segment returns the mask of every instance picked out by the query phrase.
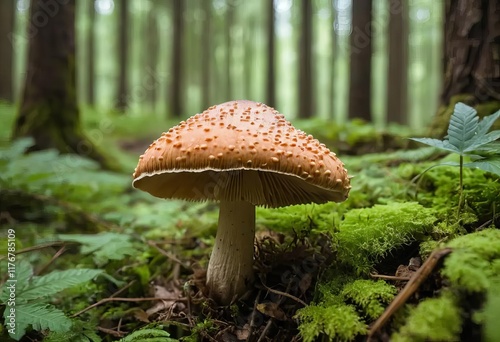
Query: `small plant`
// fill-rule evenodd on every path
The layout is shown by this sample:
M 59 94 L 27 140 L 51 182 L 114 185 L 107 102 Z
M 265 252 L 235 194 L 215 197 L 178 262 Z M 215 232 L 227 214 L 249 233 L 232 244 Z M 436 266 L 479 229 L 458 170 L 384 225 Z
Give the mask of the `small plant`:
M 54 271 L 43 276 L 33 276 L 33 268 L 28 262 L 22 261 L 16 264 L 16 282 L 4 282 L 0 297 L 1 304 L 5 306 L 4 314 L 5 326 L 11 338 L 18 341 L 24 336 L 29 326 L 38 331 L 47 330 L 55 332 L 65 332 L 70 330 L 73 323 L 62 311 L 49 304 L 50 298 L 54 295 L 73 286 L 84 283 L 103 273 L 103 270 L 93 269 L 73 269 L 62 271 Z
M 455 105 L 454 112 L 451 117 L 446 137 L 442 140 L 429 138 L 411 138 L 412 140 L 426 144 L 437 148 L 443 150 L 459 154 L 459 163 L 444 163 L 439 165 L 451 165 L 460 167 L 459 184 L 460 199 L 459 204 L 459 210 L 463 202 L 463 167 L 478 168 L 482 170 L 500 175 L 500 142 L 495 141 L 500 138 L 500 130 L 488 132 L 492 125 L 500 116 L 500 110 L 489 116 L 485 116 L 480 122 L 475 109 L 459 102 Z M 464 163 L 464 157 L 469 157 L 472 162 Z

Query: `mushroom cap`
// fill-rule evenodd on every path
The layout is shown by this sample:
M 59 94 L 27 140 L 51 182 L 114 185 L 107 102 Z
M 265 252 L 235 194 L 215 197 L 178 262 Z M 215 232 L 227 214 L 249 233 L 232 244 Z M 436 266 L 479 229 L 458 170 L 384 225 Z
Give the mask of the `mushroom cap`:
M 344 164 L 323 144 L 309 135 L 293 127 L 282 114 L 267 105 L 245 100 L 233 101 L 210 107 L 202 113 L 193 116 L 165 132 L 141 155 L 133 176 L 133 186 L 157 197 L 201 201 L 205 200 L 246 201 L 256 205 L 271 207 L 279 207 L 297 204 L 311 203 L 340 202 L 346 200 L 351 186 Z

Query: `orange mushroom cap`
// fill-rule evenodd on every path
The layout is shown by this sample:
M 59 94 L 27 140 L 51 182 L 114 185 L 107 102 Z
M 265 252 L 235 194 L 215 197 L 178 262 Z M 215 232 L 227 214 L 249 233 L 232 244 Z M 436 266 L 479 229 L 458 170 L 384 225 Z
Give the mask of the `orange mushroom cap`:
M 350 181 L 343 163 L 323 144 L 309 135 L 293 127 L 282 114 L 267 105 L 245 100 L 233 101 L 210 107 L 202 113 L 193 116 L 172 128 L 151 144 L 141 157 L 133 175 L 133 186 L 157 197 L 199 201 L 206 200 L 247 201 L 255 205 L 277 207 L 307 203 L 324 203 L 330 201 L 340 202 L 347 199 L 350 188 Z

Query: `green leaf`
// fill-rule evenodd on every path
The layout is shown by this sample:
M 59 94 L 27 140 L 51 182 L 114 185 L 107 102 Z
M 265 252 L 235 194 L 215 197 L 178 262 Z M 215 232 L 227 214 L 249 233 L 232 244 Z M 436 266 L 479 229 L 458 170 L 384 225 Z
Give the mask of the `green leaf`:
M 464 167 L 473 168 L 477 168 L 487 172 L 490 172 L 499 176 L 500 176 L 500 156 L 494 156 L 496 157 L 492 157 L 480 159 L 469 163 L 464 164 Z
M 477 135 L 482 135 L 486 134 L 493 124 L 500 116 L 500 110 L 495 113 L 491 115 L 483 117 L 483 119 L 479 122 L 477 130 Z
M 26 304 L 16 305 L 15 310 L 15 318 L 16 326 L 14 334 L 9 332 L 10 337 L 17 341 L 18 341 L 24 336 L 29 325 L 33 326 L 33 329 L 39 331 L 47 329 L 54 331 L 64 332 L 70 330 L 72 323 L 70 319 L 64 315 L 62 311 L 46 304 L 34 303 Z M 8 323 L 8 310 L 5 309 L 4 316 L 6 323 Z M 8 324 L 6 329 L 9 329 Z
M 142 329 L 134 332 L 123 338 L 118 342 L 175 342 L 179 340 L 171 338 L 169 333 L 163 330 L 157 329 Z
M 58 238 L 64 241 L 73 241 L 82 244 L 81 253 L 86 254 L 92 254 L 97 263 L 101 264 L 109 260 L 121 260 L 127 255 L 133 255 L 136 251 L 136 249 L 130 240 L 130 236 L 111 232 L 104 232 L 106 233 L 94 234 L 62 234 L 58 235 Z
M 478 120 L 477 113 L 475 109 L 459 102 L 455 106 L 454 112 L 451 117 L 448 129 L 448 139 L 449 143 L 458 149 L 459 153 L 461 153 L 469 146 L 471 141 L 475 138 L 478 126 Z
M 88 281 L 103 273 L 103 271 L 98 269 L 69 269 L 71 270 L 55 271 L 43 276 L 33 278 L 32 282 L 28 288 L 18 293 L 17 295 L 19 299 L 28 300 L 37 299 L 41 297 L 45 297 L 50 296 L 71 287 Z
M 21 260 L 15 264 L 16 266 L 15 281 L 16 279 L 16 292 L 18 293 L 29 285 L 29 279 L 33 276 L 33 271 L 32 267 L 30 263 L 24 260 Z M 9 282 L 3 283 L 0 299 L 3 303 L 6 303 L 9 297 L 10 292 L 8 288 Z M 20 298 L 16 298 L 17 302 Z
M 484 135 L 477 135 L 476 137 L 473 141 L 468 147 L 463 150 L 463 152 L 469 152 L 475 150 L 479 148 L 483 145 L 493 142 L 498 139 L 500 139 L 500 131 L 496 130 Z
M 26 138 L 23 138 L 15 140 L 11 145 L 5 148 L 0 148 L 0 160 L 5 159 L 7 160 L 16 158 L 17 157 L 21 156 L 25 153 L 28 148 L 34 145 L 34 139 L 30 137 Z
M 458 153 L 460 152 L 457 147 L 451 145 L 448 141 L 444 140 L 444 141 L 436 139 L 428 138 L 409 138 L 412 140 L 431 146 L 444 150 L 450 151 L 451 152 Z
M 486 154 L 500 154 L 500 142 L 495 141 L 483 145 L 475 149 L 471 153 L 479 154 L 484 156 Z

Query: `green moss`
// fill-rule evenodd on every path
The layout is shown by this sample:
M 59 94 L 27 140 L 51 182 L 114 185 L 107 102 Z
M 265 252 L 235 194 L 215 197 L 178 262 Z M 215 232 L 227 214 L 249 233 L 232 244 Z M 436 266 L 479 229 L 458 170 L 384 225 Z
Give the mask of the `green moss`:
M 301 322 L 299 330 L 304 342 L 311 342 L 321 335 L 328 337 L 330 340 L 341 341 L 353 341 L 359 334 L 366 334 L 367 330 L 367 326 L 359 316 L 353 306 L 341 303 L 329 305 L 310 305 L 302 309 L 298 310 L 297 315 Z
M 405 325 L 400 328 L 398 332 L 392 335 L 391 341 L 398 342 L 441 341 L 454 341 L 458 340 L 462 322 L 460 310 L 457 304 L 456 300 L 450 292 L 445 292 L 440 297 L 427 299 L 422 302 L 416 307 L 410 310 L 410 315 Z
M 491 286 L 496 275 L 500 274 L 500 230 L 494 229 L 487 229 L 479 232 L 462 236 L 455 239 L 448 244 L 449 247 L 453 248 L 453 252 L 446 258 L 442 273 L 449 279 L 453 286 L 457 286 L 469 292 L 482 292 L 488 290 Z
M 394 250 L 417 240 L 422 239 L 424 234 L 430 231 L 436 219 L 434 210 L 413 202 L 405 203 L 390 203 L 386 205 L 376 205 L 372 208 L 356 209 L 347 212 L 340 226 L 340 231 L 336 235 L 339 245 L 338 254 L 339 260 L 352 266 L 358 274 L 369 273 L 376 262 L 380 262 L 384 256 Z
M 484 323 L 484 327 L 483 331 L 484 333 L 485 341 L 490 342 L 500 341 L 500 326 L 498 323 L 498 317 L 500 317 L 500 279 L 497 278 L 494 287 L 488 291 L 487 301 L 482 315 L 482 322 Z
M 354 303 L 370 318 L 374 320 L 378 318 L 382 314 L 385 309 L 385 306 L 391 302 L 396 293 L 396 288 L 381 280 L 377 281 L 367 280 L 357 280 L 346 285 L 342 291 L 342 295 L 345 299 Z
M 283 231 L 289 233 L 292 229 L 298 231 L 306 229 L 311 229 L 324 232 L 329 232 L 333 231 L 334 227 L 338 225 L 341 213 L 345 210 L 337 203 L 332 202 L 321 205 L 314 204 L 302 205 L 298 205 L 280 208 L 270 209 L 257 207 L 257 225 L 263 227 L 277 231 Z

